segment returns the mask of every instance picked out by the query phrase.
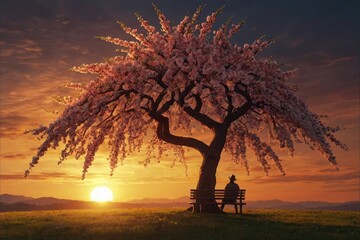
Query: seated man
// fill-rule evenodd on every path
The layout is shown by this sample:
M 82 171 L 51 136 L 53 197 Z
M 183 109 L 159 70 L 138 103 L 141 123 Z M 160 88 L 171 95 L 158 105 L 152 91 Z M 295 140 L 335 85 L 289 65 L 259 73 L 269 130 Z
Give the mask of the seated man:
M 235 183 L 236 179 L 235 175 L 231 175 L 233 176 L 229 177 L 230 182 L 226 185 L 225 190 L 224 198 L 222 201 L 221 209 L 223 210 L 226 203 L 227 204 L 235 204 L 240 189 L 238 184 Z M 236 204 L 235 207 L 236 213 L 238 213 L 238 209 Z

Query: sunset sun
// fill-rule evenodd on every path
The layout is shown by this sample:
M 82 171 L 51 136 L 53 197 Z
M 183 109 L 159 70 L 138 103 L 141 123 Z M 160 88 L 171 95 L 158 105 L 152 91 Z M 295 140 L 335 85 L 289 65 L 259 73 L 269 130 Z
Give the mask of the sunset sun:
M 111 190 L 107 187 L 103 186 L 99 186 L 99 187 L 94 188 L 91 193 L 90 197 L 91 201 L 100 202 L 105 202 L 112 201 L 113 199 L 113 194 Z

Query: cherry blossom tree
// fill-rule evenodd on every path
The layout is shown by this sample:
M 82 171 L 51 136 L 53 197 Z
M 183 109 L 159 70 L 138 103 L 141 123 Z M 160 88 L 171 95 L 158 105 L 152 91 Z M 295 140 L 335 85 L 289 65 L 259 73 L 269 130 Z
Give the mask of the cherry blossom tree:
M 30 131 L 33 135 L 37 135 L 44 140 L 25 173 L 25 177 L 50 148 L 58 148 L 62 141 L 64 148 L 61 152 L 59 164 L 71 154 L 77 159 L 84 155 L 83 179 L 94 159 L 95 154 L 103 143 L 108 143 L 111 175 L 116 167 L 131 153 L 146 145 L 146 158 L 144 163 L 148 164 L 153 157 L 160 159 L 164 151 L 171 149 L 175 152 L 175 158 L 186 164 L 184 157 L 184 147 L 193 148 L 200 152 L 203 157 L 197 189 L 215 189 L 217 167 L 223 150 L 231 154 L 233 162 L 241 164 L 248 173 L 247 149 L 251 149 L 267 175 L 271 165 L 276 166 L 281 173 L 285 174 L 279 158 L 273 147 L 278 146 L 289 151 L 292 156 L 294 151 L 294 142 L 302 142 L 321 153 L 336 168 L 336 160 L 329 144 L 330 141 L 345 149 L 347 147 L 334 137 L 334 132 L 340 129 L 326 126 L 321 120 L 319 115 L 312 113 L 304 103 L 295 95 L 296 87 L 287 82 L 294 75 L 294 71 L 285 71 L 282 65 L 273 60 L 257 58 L 257 54 L 269 46 L 274 40 L 257 39 L 253 43 L 240 46 L 231 42 L 232 36 L 239 31 L 244 22 L 233 24 L 227 22 L 214 31 L 213 26 L 221 9 L 206 17 L 205 21 L 199 24 L 197 20 L 203 8 L 199 7 L 192 17 L 186 16 L 178 25 L 172 26 L 164 14 L 154 5 L 162 30 L 158 31 L 138 14 L 136 16 L 144 30 L 140 32 L 119 23 L 123 30 L 134 38 L 134 42 L 111 37 L 99 37 L 118 46 L 120 53 L 116 56 L 101 63 L 87 64 L 72 68 L 75 72 L 95 74 L 96 78 L 87 84 L 72 83 L 67 86 L 81 91 L 76 98 L 66 97 L 62 101 L 69 105 L 54 122 Z M 198 131 L 210 131 L 213 137 L 209 144 L 194 137 L 193 133 Z M 214 199 L 213 204 L 204 205 L 202 211 L 212 212 L 219 211 Z M 269 134 L 267 140 L 260 140 L 261 132 Z

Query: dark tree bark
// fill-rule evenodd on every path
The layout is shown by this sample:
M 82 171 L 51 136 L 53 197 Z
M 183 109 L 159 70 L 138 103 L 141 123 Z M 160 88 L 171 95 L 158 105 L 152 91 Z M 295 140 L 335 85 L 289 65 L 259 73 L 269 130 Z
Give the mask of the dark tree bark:
M 202 164 L 200 168 L 199 179 L 197 186 L 197 190 L 209 190 L 204 192 L 207 194 L 206 198 L 211 199 L 205 201 L 201 199 L 197 199 L 194 208 L 194 212 L 219 213 L 223 212 L 219 207 L 215 199 L 216 174 L 216 171 L 220 160 L 220 156 L 223 149 L 225 143 L 228 126 L 224 124 L 215 128 L 215 133 L 214 138 L 211 143 L 208 151 L 202 153 L 203 159 Z
M 190 147 L 199 151 L 202 155 L 203 159 L 199 175 L 199 180 L 197 186 L 197 190 L 206 190 L 208 196 L 206 196 L 207 200 L 200 199 L 196 199 L 196 203 L 194 207 L 194 212 L 217 213 L 223 212 L 217 204 L 215 198 L 216 172 L 220 158 L 221 153 L 224 147 L 227 133 L 231 123 L 247 112 L 251 106 L 251 99 L 247 92 L 236 86 L 236 90 L 247 100 L 244 105 L 234 108 L 228 87 L 224 84 L 224 88 L 227 94 L 227 100 L 228 104 L 226 116 L 222 122 L 215 121 L 215 120 L 205 114 L 201 113 L 202 105 L 203 104 L 200 96 L 196 94 L 190 95 L 195 101 L 197 105 L 193 108 L 185 105 L 185 97 L 190 94 L 191 89 L 194 88 L 195 84 L 191 83 L 180 94 L 178 103 L 186 113 L 199 122 L 206 126 L 214 132 L 214 137 L 209 146 L 201 141 L 194 138 L 188 137 L 177 136 L 170 133 L 169 124 L 169 119 L 163 115 L 175 101 L 173 96 L 160 107 L 160 104 L 166 94 L 164 90 L 157 98 L 153 100 L 150 108 L 148 112 L 150 116 L 158 122 L 157 134 L 160 139 L 172 144 Z
M 218 206 L 215 199 L 214 194 L 216 183 L 216 172 L 217 168 L 220 158 L 210 154 L 206 154 L 203 158 L 202 164 L 200 168 L 199 178 L 197 186 L 197 190 L 209 190 L 204 192 L 201 196 L 210 199 L 205 201 L 202 199 L 196 199 L 196 203 L 194 207 L 194 212 L 199 212 L 214 213 L 223 212 Z

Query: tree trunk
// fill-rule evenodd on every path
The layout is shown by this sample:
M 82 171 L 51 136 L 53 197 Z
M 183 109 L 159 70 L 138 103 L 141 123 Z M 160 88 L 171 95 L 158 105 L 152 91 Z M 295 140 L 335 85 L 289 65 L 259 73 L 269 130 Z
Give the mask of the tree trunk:
M 219 213 L 223 212 L 218 206 L 215 199 L 216 173 L 217 168 L 226 139 L 227 132 L 229 125 L 229 123 L 220 124 L 206 117 L 203 114 L 199 115 L 194 114 L 208 124 L 204 124 L 214 130 L 214 138 L 209 146 L 199 140 L 189 137 L 182 137 L 171 134 L 169 128 L 169 119 L 160 114 L 159 116 L 154 113 L 149 113 L 149 115 L 158 121 L 157 134 L 159 139 L 176 145 L 192 147 L 200 152 L 204 158 L 200 170 L 200 174 L 197 189 L 202 191 L 206 190 L 207 195 L 205 200 L 198 197 L 196 198 L 196 202 L 193 209 L 194 212 Z M 186 108 L 188 112 L 193 113 L 191 108 Z
M 207 151 L 202 152 L 203 160 L 200 170 L 200 174 L 198 183 L 197 190 L 203 191 L 207 193 L 206 199 L 210 199 L 205 201 L 201 199 L 196 199 L 196 203 L 194 206 L 194 212 L 217 213 L 223 213 L 216 202 L 215 197 L 216 175 L 216 171 L 220 160 L 220 156 L 224 146 L 228 129 L 228 125 L 224 124 L 225 125 L 220 126 L 215 129 L 215 133 L 214 138 L 211 143 Z M 209 190 L 205 191 L 204 190 Z
M 202 191 L 200 196 L 209 199 L 209 200 L 200 199 L 196 199 L 196 203 L 194 206 L 194 212 L 211 213 L 221 213 L 222 211 L 218 206 L 215 199 L 214 192 L 216 184 L 216 172 L 217 168 L 220 158 L 220 154 L 207 153 L 209 154 L 203 154 L 203 161 L 200 169 L 200 173 L 199 180 L 197 186 L 197 190 Z

